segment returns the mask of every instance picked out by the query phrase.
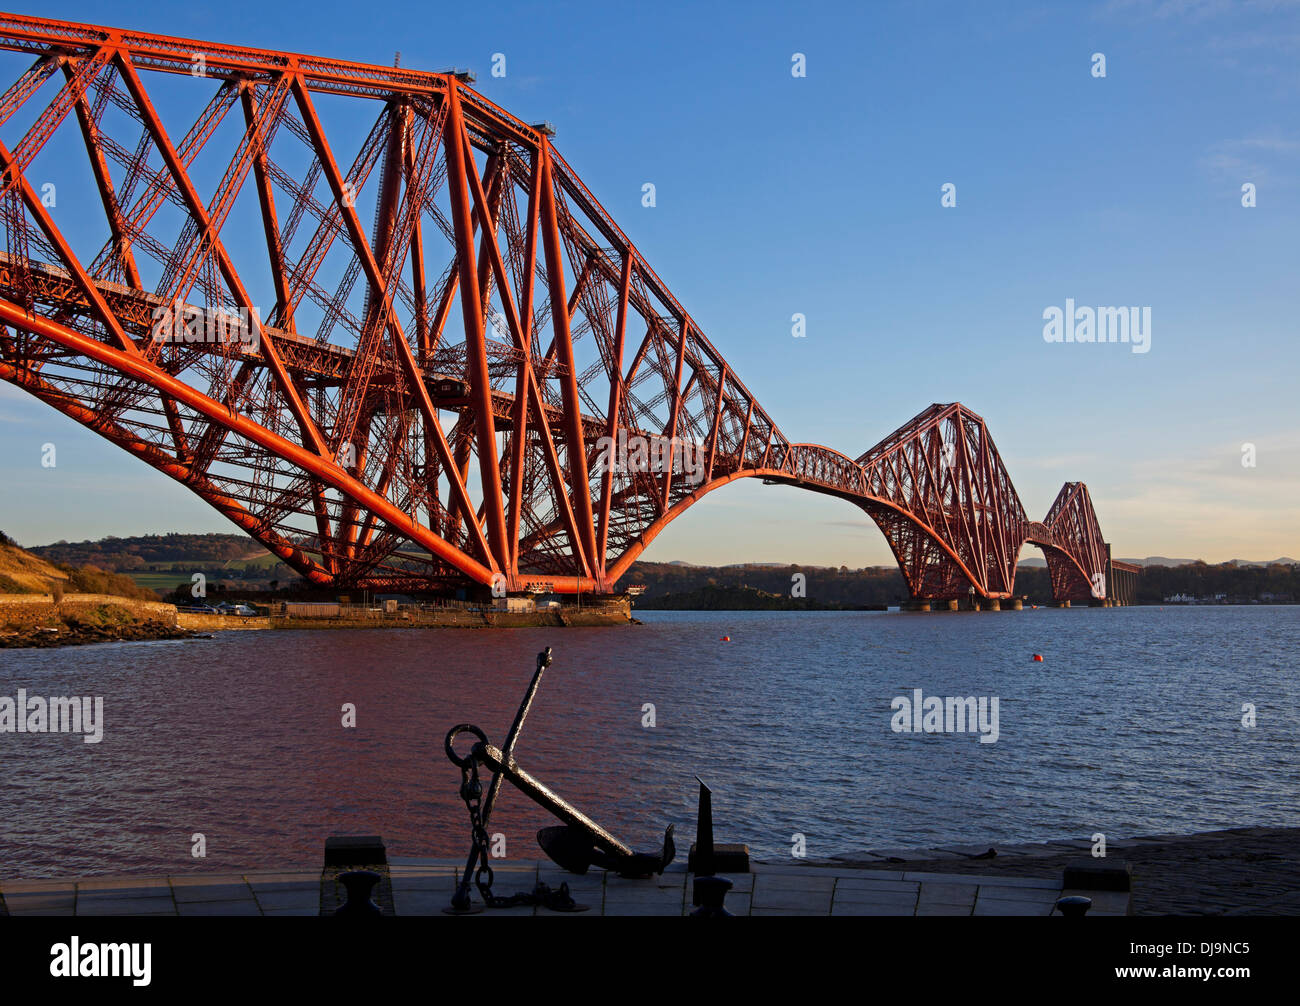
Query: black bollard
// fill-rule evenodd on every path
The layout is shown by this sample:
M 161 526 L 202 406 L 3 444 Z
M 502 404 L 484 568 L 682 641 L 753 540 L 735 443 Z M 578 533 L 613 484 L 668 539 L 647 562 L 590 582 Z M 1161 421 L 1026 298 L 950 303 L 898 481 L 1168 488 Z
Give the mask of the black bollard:
M 337 879 L 344 885 L 347 895 L 347 901 L 335 911 L 335 917 L 343 917 L 382 916 L 381 908 L 370 898 L 370 892 L 382 879 L 381 874 L 368 870 L 357 870 L 341 874 Z
M 691 917 L 733 917 L 724 904 L 726 895 L 734 883 L 727 878 L 714 875 L 697 876 L 694 883 L 693 902 L 701 906 L 691 913 Z
M 714 875 L 714 841 L 711 796 L 711 789 L 696 776 L 700 786 L 697 821 L 697 836 L 693 869 L 697 876 Z
M 1059 899 L 1055 904 L 1063 916 L 1085 916 L 1092 904 L 1092 899 L 1082 896 L 1069 896 Z
M 743 844 L 716 844 L 714 840 L 714 829 L 712 809 L 712 790 L 697 776 L 700 787 L 699 796 L 696 842 L 691 846 L 688 857 L 688 870 L 698 876 L 712 875 L 718 872 L 735 873 L 750 872 L 748 846 Z

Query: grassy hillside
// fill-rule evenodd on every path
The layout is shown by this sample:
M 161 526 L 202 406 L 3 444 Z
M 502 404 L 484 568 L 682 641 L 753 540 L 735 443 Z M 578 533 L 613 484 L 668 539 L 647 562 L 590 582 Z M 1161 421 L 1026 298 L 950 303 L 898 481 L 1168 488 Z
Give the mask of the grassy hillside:
M 0 531 L 0 593 L 48 593 L 58 584 L 66 584 L 69 575 L 50 563 L 20 548 Z
M 76 566 L 69 564 L 54 564 L 21 548 L 0 531 L 0 593 L 41 594 L 53 593 L 57 596 L 67 593 L 105 594 L 140 600 L 158 600 L 158 593 L 136 583 L 131 577 L 102 569 L 92 565 Z

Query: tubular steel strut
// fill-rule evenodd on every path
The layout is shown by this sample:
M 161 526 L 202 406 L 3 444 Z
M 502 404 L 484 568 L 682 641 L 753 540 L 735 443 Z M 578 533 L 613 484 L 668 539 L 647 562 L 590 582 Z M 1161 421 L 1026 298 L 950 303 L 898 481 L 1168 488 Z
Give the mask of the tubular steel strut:
M 657 853 L 638 853 L 516 764 L 512 754 L 545 670 L 552 663 L 552 649 L 548 647 L 538 654 L 536 667 L 502 749 L 492 746 L 480 727 L 463 723 L 452 728 L 444 738 L 447 757 L 462 770 L 461 796 L 469 809 L 473 835 L 465 870 L 449 909 L 453 913 L 475 912 L 470 895 L 471 883 L 477 885 L 487 907 L 532 903 L 563 911 L 580 911 L 586 907 L 573 904 L 565 884 L 556 892 L 539 883 L 533 893 L 501 898 L 491 894 L 492 879 L 486 828 L 505 779 L 519 790 L 560 819 L 565 825 L 542 828 L 538 833 L 539 844 L 551 859 L 568 872 L 583 874 L 593 865 L 633 878 L 662 872 L 674 859 L 673 824 L 667 825 L 662 849 Z M 466 757 L 456 754 L 455 740 L 466 732 L 478 739 Z M 493 772 L 485 798 L 477 774 L 481 764 Z
M 472 89 L 467 74 L 428 72 L 0 12 L 0 49 L 17 75 L 0 80 L 0 282 L 0 377 L 185 486 L 320 589 L 407 593 L 504 587 L 509 594 L 612 595 L 659 533 L 708 494 L 745 477 L 830 495 L 858 506 L 882 531 L 914 600 L 1013 600 L 1019 551 L 1027 541 L 1044 550 L 1055 601 L 1105 602 L 1128 597 L 1137 568 L 1111 559 L 1086 485 L 1067 482 L 1043 521 L 1030 521 L 984 420 L 960 403 L 935 403 L 860 456 L 790 440 L 555 146 L 553 128 L 524 122 Z M 68 160 L 104 209 L 67 234 L 42 198 L 50 168 Z M 224 320 L 243 316 L 241 339 L 159 340 L 159 318 Z M 679 456 L 668 465 L 627 463 L 628 440 Z M 186 90 L 200 115 L 193 122 L 157 99 Z M 317 105 L 348 106 L 351 130 L 323 121 Z M 237 205 L 253 209 L 266 241 L 248 241 Z M 260 314 L 253 292 L 275 292 Z

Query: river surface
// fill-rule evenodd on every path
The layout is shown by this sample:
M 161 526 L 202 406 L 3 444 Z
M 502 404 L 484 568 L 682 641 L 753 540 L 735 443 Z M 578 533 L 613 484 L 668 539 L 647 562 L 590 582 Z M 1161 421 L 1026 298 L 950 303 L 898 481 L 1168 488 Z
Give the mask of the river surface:
M 225 632 L 210 640 L 111 644 L 51 650 L 0 651 L 0 695 L 103 696 L 105 734 L 97 745 L 70 734 L 0 733 L 0 877 L 205 871 L 319 864 L 328 834 L 381 834 L 392 856 L 461 854 L 468 846 L 468 815 L 458 798 L 459 772 L 443 754 L 443 735 L 456 722 L 474 722 L 500 747 L 542 646 L 556 653 L 515 752 L 519 764 L 637 849 L 656 848 L 667 822 L 676 822 L 683 850 L 693 837 L 698 774 L 713 787 L 717 841 L 746 841 L 758 857 L 787 856 L 800 835 L 811 858 L 871 849 L 1203 831 L 1241 825 L 1300 825 L 1300 606 L 1040 610 L 950 614 L 723 612 L 645 612 L 643 626 L 581 629 Z M 892 701 L 922 695 L 998 698 L 998 740 L 981 744 L 979 733 L 895 732 Z M 488 829 L 505 836 L 508 857 L 536 857 L 534 833 L 553 819 L 508 786 Z M 341 726 L 346 702 L 356 706 L 356 727 Z M 204 835 L 206 858 L 192 856 L 193 835 Z M 1241 723 L 1247 702 L 1256 709 L 1253 729 Z

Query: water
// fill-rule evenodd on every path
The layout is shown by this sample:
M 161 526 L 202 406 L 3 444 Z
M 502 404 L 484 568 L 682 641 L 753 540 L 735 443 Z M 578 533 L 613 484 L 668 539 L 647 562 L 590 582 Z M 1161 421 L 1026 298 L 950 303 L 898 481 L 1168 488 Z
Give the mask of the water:
M 207 641 L 116 644 L 43 651 L 0 651 L 0 694 L 103 695 L 107 729 L 97 746 L 72 735 L 0 734 L 4 779 L 0 815 L 0 877 L 234 869 L 319 863 L 329 834 L 381 834 L 393 855 L 456 855 L 467 849 L 468 817 L 457 797 L 459 773 L 443 754 L 443 734 L 455 722 L 473 721 L 501 745 L 540 648 L 551 644 L 556 652 L 516 753 L 520 764 L 638 849 L 653 849 L 671 820 L 684 847 L 693 834 L 697 773 L 713 786 L 718 841 L 747 841 L 757 856 L 786 856 L 797 832 L 814 858 L 870 848 L 1034 841 L 1103 833 L 1113 836 L 1297 823 L 1300 607 L 1060 609 L 968 614 L 646 612 L 643 627 L 591 629 L 229 632 Z M 998 696 L 1000 738 L 982 745 L 977 735 L 893 733 L 890 700 L 919 687 L 928 695 Z M 508 786 L 489 830 L 504 833 L 511 857 L 537 856 L 534 832 L 553 820 Z M 1256 705 L 1258 726 L 1242 728 L 1242 703 Z M 357 727 L 341 727 L 341 706 L 357 706 Z M 195 832 L 206 836 L 206 859 L 190 855 Z M 642 727 L 645 703 L 653 703 L 657 726 Z

